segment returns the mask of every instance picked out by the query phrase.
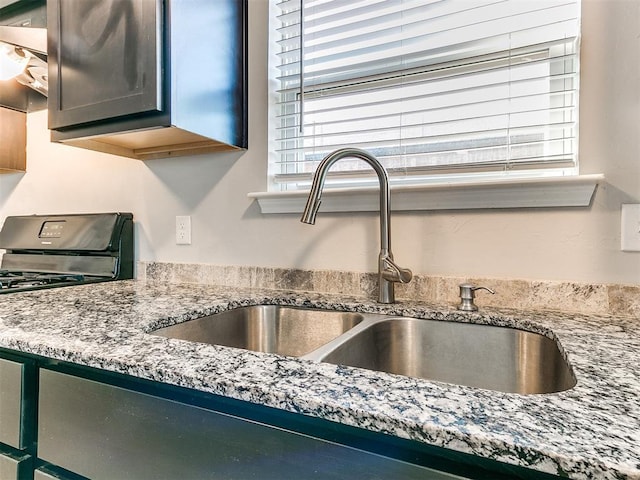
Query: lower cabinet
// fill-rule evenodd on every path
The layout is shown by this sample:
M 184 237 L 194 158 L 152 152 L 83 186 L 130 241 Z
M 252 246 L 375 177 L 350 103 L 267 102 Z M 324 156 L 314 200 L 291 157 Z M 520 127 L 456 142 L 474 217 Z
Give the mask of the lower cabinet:
M 0 358 L 0 480 L 31 480 L 32 456 L 26 449 L 33 449 L 33 401 L 33 386 L 35 382 L 35 368 L 32 362 L 28 364 L 18 360 Z
M 73 474 L 66 474 L 59 471 L 55 471 L 50 467 L 44 466 L 36 469 L 33 473 L 33 480 L 79 480 L 79 477 Z
M 48 472 L 43 469 L 37 469 L 34 473 L 34 480 L 59 480 L 60 478 L 61 477 L 57 476 L 50 472 Z
M 22 449 L 25 445 L 25 440 L 23 434 L 23 390 L 25 369 L 25 365 L 22 363 L 5 359 L 0 359 L 0 442 L 17 449 Z
M 206 409 L 58 372 L 42 369 L 40 373 L 38 439 L 38 458 L 73 472 L 95 480 L 121 478 L 137 479 L 274 479 L 315 478 L 340 479 L 345 478 L 386 479 L 391 478 L 439 480 L 461 478 L 423 467 Z
M 31 471 L 32 467 L 31 465 L 32 459 L 30 455 L 23 453 L 18 454 L 6 453 L 0 453 L 0 479 L 5 480 L 26 480 L 31 478 Z

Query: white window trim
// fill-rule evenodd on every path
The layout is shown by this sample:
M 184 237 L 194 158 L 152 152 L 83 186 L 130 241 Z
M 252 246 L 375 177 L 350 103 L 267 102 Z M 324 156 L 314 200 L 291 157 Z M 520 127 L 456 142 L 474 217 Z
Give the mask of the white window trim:
M 416 186 L 391 186 L 391 211 L 426 211 L 449 210 L 499 209 L 512 208 L 589 207 L 598 184 L 606 182 L 603 174 L 584 175 L 528 179 L 505 179 L 498 181 L 477 181 L 465 183 L 444 183 Z M 326 189 L 322 195 L 321 212 L 367 212 L 379 210 L 379 188 L 349 188 L 347 189 Z M 304 191 L 271 191 L 269 192 L 251 192 L 247 196 L 257 201 L 263 214 L 302 213 L 309 193 Z

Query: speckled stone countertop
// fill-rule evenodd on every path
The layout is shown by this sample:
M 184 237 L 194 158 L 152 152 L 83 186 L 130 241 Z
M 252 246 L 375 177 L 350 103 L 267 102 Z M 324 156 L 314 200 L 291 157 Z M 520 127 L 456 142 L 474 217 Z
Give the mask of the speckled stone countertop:
M 473 314 L 411 302 L 385 306 L 361 299 L 264 290 L 246 290 L 194 285 L 159 284 L 131 281 L 122 281 L 1 296 L 0 306 L 0 346 L 6 348 L 218 394 L 372 430 L 577 479 L 640 479 L 640 319 L 551 313 L 529 313 L 489 310 Z M 578 381 L 574 388 L 560 393 L 537 395 L 509 394 L 241 350 L 169 339 L 148 334 L 153 329 L 231 308 L 262 303 L 297 305 L 519 327 L 558 339 L 572 365 Z

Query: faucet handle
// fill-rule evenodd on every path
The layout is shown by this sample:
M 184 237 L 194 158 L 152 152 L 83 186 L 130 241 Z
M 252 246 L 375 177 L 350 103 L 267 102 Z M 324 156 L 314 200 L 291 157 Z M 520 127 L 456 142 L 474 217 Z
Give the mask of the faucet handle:
M 410 282 L 413 276 L 411 269 L 399 267 L 391 258 L 387 257 L 384 260 L 384 262 L 386 267 L 382 274 L 385 279 L 391 282 L 408 283 Z
M 463 311 L 477 311 L 478 307 L 474 304 L 475 292 L 477 290 L 485 290 L 492 294 L 496 294 L 493 290 L 483 286 L 477 286 L 468 283 L 464 283 L 459 285 L 461 302 L 457 308 Z
M 409 283 L 411 280 L 413 276 L 411 269 L 398 267 L 398 279 L 400 283 Z

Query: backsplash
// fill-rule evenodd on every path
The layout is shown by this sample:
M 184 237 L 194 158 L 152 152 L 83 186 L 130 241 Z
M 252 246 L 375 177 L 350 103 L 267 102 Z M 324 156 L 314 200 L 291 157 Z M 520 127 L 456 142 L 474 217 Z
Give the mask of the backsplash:
M 416 275 L 409 284 L 396 284 L 396 298 L 440 304 L 456 305 L 458 301 L 459 284 L 468 282 L 494 289 L 495 295 L 482 291 L 477 292 L 476 303 L 479 307 L 485 306 L 531 310 L 554 310 L 590 314 L 608 314 L 640 317 L 640 286 L 562 282 L 471 278 L 459 277 L 439 277 Z M 306 270 L 245 266 L 223 266 L 203 264 L 190 264 L 147 262 L 138 262 L 137 278 L 141 280 L 220 285 L 245 288 L 271 288 L 287 290 L 308 291 L 374 298 L 377 294 L 377 274 L 369 273 L 317 270 Z

